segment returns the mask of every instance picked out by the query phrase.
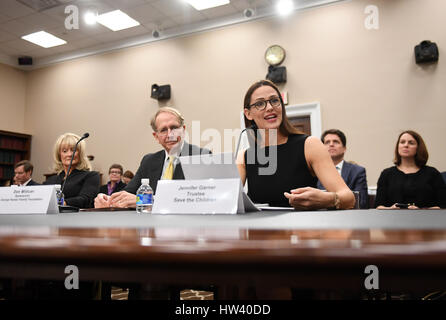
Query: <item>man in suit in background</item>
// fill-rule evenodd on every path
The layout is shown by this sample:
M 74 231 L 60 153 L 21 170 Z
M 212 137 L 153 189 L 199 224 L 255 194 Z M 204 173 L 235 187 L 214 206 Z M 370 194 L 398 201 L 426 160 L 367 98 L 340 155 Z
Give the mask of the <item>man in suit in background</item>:
M 336 168 L 341 175 L 348 187 L 353 191 L 359 191 L 359 207 L 362 209 L 368 209 L 368 190 L 366 176 L 366 171 L 364 167 L 348 162 L 344 160 L 344 155 L 346 151 L 346 138 L 344 133 L 337 129 L 331 129 L 324 132 L 321 137 L 322 142 L 326 146 L 329 153 Z M 319 189 L 325 189 L 319 181 L 318 181 L 317 185 Z
M 14 178 L 15 184 L 19 185 L 20 186 L 27 186 L 40 185 L 39 183 L 35 182 L 32 178 L 33 166 L 31 162 L 27 160 L 23 160 L 15 164 L 14 169 Z
M 144 156 L 134 177 L 128 184 L 123 191 L 115 193 L 110 196 L 100 193 L 95 200 L 95 208 L 102 208 L 111 206 L 116 207 L 136 207 L 136 193 L 141 184 L 141 178 L 149 178 L 152 189 L 156 193 L 157 184 L 159 179 L 184 179 L 184 175 L 178 157 L 210 153 L 210 151 L 188 143 L 184 141 L 185 126 L 183 117 L 179 111 L 173 108 L 168 107 L 164 107 L 159 109 L 151 121 L 151 126 L 153 130 L 153 136 L 164 149 L 158 152 L 150 154 Z

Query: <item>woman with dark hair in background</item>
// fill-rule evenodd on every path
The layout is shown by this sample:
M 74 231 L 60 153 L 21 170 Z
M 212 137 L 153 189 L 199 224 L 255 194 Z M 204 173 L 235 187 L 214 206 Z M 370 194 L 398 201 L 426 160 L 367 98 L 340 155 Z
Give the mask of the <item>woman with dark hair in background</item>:
M 377 193 L 375 203 L 376 209 L 398 209 L 402 208 L 415 209 L 426 208 L 433 209 L 446 208 L 446 186 L 439 171 L 432 167 L 426 165 L 428 158 L 428 152 L 425 144 L 421 136 L 413 130 L 406 130 L 401 133 L 397 140 L 395 148 L 395 157 L 394 162 L 395 166 L 383 170 L 379 178 L 377 186 Z

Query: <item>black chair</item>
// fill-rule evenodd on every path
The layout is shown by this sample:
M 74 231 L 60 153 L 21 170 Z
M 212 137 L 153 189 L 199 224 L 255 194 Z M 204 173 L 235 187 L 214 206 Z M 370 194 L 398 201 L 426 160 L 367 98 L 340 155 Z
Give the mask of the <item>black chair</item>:
M 375 203 L 376 195 L 374 194 L 368 194 L 368 200 L 369 208 L 371 209 L 375 208 Z
M 444 181 L 445 181 L 446 184 L 446 171 L 445 171 L 441 173 L 442 176 Z

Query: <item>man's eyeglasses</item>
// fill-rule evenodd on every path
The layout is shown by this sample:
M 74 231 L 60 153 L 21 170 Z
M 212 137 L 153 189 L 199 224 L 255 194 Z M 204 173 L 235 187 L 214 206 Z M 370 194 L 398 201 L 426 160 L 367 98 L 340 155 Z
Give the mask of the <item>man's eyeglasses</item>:
M 281 106 L 281 102 L 279 97 L 274 97 L 268 100 L 261 100 L 249 105 L 250 108 L 254 106 L 257 110 L 261 111 L 265 109 L 267 105 L 268 101 L 272 107 L 277 107 Z
M 172 126 L 163 128 L 162 129 L 157 131 L 158 134 L 162 136 L 164 136 L 168 134 L 169 130 L 172 132 L 173 131 L 174 131 L 178 130 L 182 128 L 181 126 Z
M 121 171 L 115 171 L 113 170 L 108 173 L 110 174 L 116 174 L 121 175 L 122 174 Z

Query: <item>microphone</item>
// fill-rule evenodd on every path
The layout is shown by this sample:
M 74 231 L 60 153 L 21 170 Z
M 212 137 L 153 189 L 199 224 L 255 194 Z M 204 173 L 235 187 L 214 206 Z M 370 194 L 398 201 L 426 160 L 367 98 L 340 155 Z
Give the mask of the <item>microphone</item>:
M 234 163 L 236 163 L 237 156 L 240 145 L 242 133 L 248 130 L 254 130 L 254 131 L 258 129 L 258 128 L 255 122 L 251 122 L 253 123 L 248 127 L 242 130 L 240 133 L 237 146 L 235 151 L 234 158 Z
M 63 182 L 61 189 L 61 193 L 63 194 L 64 188 L 67 180 L 71 172 L 72 163 L 77 149 L 78 144 L 83 140 L 89 137 L 89 133 L 84 133 L 82 137 L 77 141 L 75 145 L 67 172 L 67 174 Z M 79 208 L 71 206 L 67 206 L 61 205 L 59 207 L 59 211 L 60 213 L 65 212 L 78 212 Z

